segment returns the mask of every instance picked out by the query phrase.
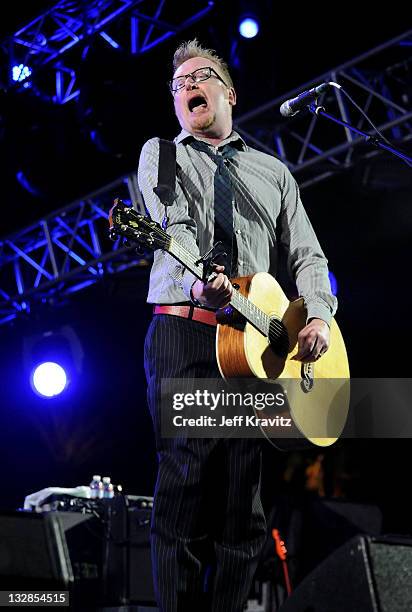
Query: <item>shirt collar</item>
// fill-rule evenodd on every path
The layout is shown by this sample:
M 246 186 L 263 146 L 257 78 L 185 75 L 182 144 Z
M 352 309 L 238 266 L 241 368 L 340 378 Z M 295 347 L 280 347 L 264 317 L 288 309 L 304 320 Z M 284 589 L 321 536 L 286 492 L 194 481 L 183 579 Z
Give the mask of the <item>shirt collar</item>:
M 232 131 L 229 137 L 222 141 L 219 145 L 219 147 L 230 143 L 234 146 L 240 150 L 247 151 L 248 149 L 247 145 L 243 138 L 236 132 Z M 180 133 L 174 140 L 175 144 L 184 143 L 189 142 L 194 139 L 199 141 L 206 142 L 206 144 L 210 144 L 200 138 L 195 137 L 195 136 L 183 128 Z

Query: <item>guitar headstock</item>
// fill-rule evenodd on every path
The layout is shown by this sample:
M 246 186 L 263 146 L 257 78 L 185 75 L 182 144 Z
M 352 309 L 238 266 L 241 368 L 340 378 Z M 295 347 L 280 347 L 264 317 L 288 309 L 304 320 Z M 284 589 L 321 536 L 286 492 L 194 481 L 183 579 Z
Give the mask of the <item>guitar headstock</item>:
M 114 204 L 109 213 L 109 222 L 110 226 L 109 235 L 112 240 L 116 240 L 119 236 L 123 236 L 132 242 L 136 242 L 143 246 L 147 247 L 154 250 L 159 249 L 168 249 L 170 245 L 170 238 L 157 222 L 151 221 L 150 217 L 139 214 L 132 207 L 126 206 L 120 198 L 115 198 Z

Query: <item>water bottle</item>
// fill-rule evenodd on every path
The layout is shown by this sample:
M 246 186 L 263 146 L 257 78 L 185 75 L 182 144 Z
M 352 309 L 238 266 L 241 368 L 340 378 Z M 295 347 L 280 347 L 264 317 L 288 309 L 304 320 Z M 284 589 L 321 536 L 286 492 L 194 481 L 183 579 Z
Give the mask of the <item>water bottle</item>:
M 93 499 L 99 499 L 103 497 L 103 484 L 101 480 L 101 476 L 99 475 L 94 475 L 90 484 L 90 498 Z
M 107 477 L 103 477 L 103 497 L 107 499 L 110 499 L 114 497 L 114 488 L 110 477 L 106 476 Z

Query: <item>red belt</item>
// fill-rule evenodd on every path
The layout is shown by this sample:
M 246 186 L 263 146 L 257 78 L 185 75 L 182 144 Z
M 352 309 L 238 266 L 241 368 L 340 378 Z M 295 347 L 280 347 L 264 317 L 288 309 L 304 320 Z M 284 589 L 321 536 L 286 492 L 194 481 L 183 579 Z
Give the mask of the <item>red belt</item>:
M 184 306 L 162 305 L 155 305 L 153 310 L 154 314 L 164 314 L 177 316 L 182 318 L 189 319 L 207 324 L 208 325 L 217 326 L 215 311 L 207 310 L 193 306 Z

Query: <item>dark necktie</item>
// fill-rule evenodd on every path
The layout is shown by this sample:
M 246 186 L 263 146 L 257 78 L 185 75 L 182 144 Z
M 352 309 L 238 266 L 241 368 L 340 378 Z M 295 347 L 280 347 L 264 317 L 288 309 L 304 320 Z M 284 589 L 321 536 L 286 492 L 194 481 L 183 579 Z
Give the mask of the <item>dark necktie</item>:
M 236 149 L 229 144 L 225 145 L 217 150 L 221 153 L 214 153 L 211 148 L 205 143 L 194 139 L 190 144 L 195 149 L 206 152 L 209 156 L 216 164 L 216 171 L 214 177 L 214 242 L 222 241 L 224 250 L 227 254 L 225 265 L 225 273 L 232 278 L 236 274 L 237 262 L 237 253 L 236 242 L 234 239 L 233 216 L 233 193 L 231 177 L 230 173 L 227 167 L 229 163 L 229 159 L 235 155 Z

